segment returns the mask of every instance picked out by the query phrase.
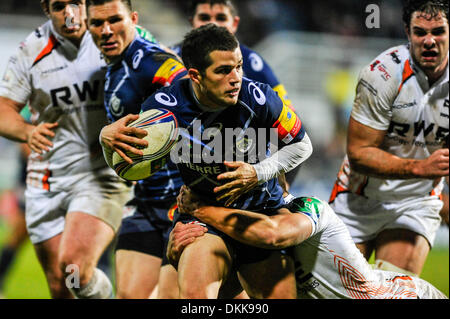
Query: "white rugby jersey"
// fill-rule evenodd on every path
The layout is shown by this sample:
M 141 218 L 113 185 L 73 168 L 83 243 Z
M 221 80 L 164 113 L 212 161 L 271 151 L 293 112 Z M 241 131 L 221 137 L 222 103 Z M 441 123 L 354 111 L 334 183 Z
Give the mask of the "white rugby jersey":
M 392 272 L 377 270 L 373 270 L 354 243 L 345 225 L 326 202 L 315 198 L 323 204 L 316 205 L 311 213 L 306 213 L 305 216 L 309 217 L 313 225 L 313 232 L 307 240 L 294 247 L 294 255 L 296 271 L 297 291 L 298 298 L 329 299 L 415 299 L 419 297 L 427 297 L 427 289 L 432 291 L 437 290 L 425 282 L 418 285 L 415 278 Z
M 447 64 L 446 73 L 435 83 L 430 87 L 425 73 L 413 62 L 407 44 L 388 49 L 382 53 L 373 61 L 361 71 L 351 116 L 355 120 L 374 129 L 388 131 L 380 148 L 401 158 L 424 159 L 428 157 L 435 151 L 443 147 L 449 133 L 449 68 Z M 351 170 L 347 156 L 342 165 L 330 199 L 331 203 L 338 193 L 349 191 L 382 201 L 389 201 L 429 195 L 440 195 L 443 185 L 443 178 L 436 181 L 424 179 L 408 179 L 404 180 L 382 179 L 363 175 Z
M 102 127 L 108 123 L 103 103 L 103 91 L 106 66 L 88 31 L 84 34 L 80 48 L 76 48 L 73 44 L 55 31 L 52 23 L 49 21 L 29 35 L 10 59 L 4 76 L 0 83 L 0 95 L 20 103 L 27 103 L 36 115 L 35 125 L 44 122 L 58 122 L 59 126 L 54 130 L 56 135 L 52 140 L 54 146 L 47 152 L 42 155 L 32 153 L 29 159 L 27 184 L 42 188 L 55 190 L 68 185 L 57 177 L 67 177 L 107 167 L 98 140 L 99 133 Z

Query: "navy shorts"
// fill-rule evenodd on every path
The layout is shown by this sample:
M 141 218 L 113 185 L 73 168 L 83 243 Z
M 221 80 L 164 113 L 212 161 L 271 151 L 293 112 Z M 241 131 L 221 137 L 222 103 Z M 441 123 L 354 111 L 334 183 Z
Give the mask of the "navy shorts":
M 145 203 L 134 200 L 127 204 L 127 208 L 132 210 L 132 214 L 124 218 L 118 235 L 117 243 L 115 249 L 116 251 L 122 249 L 136 251 L 155 256 L 163 259 L 163 264 L 167 264 L 166 251 L 169 237 L 173 224 L 173 214 L 176 208 L 176 201 L 155 204 L 149 202 Z

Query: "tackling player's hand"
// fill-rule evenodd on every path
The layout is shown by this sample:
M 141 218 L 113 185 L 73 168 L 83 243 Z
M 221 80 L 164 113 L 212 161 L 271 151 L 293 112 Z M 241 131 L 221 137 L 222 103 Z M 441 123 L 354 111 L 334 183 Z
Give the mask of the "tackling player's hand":
M 180 190 L 179 194 L 177 197 L 177 206 L 179 213 L 186 214 L 190 214 L 200 207 L 204 205 L 196 195 L 185 185 L 183 185 Z
M 54 129 L 58 126 L 58 123 L 41 123 L 33 128 L 30 132 L 27 139 L 27 144 L 31 149 L 41 155 L 45 151 L 49 151 L 49 147 L 53 147 L 53 143 L 49 139 L 48 137 L 53 138 L 55 135 Z
M 143 156 L 143 152 L 138 148 L 140 147 L 144 148 L 148 146 L 148 142 L 142 139 L 147 135 L 146 131 L 142 129 L 126 126 L 130 123 L 138 119 L 140 115 L 134 114 L 128 114 L 128 115 L 107 126 L 104 127 L 101 132 L 101 144 L 117 152 L 124 160 L 130 164 L 133 163 L 132 159 L 126 155 L 126 151 L 137 155 Z
M 169 261 L 177 270 L 178 263 L 182 253 L 185 247 L 191 243 L 198 237 L 203 236 L 207 229 L 207 228 L 198 224 L 184 224 L 178 221 L 170 234 L 166 254 Z
M 254 188 L 258 184 L 258 180 L 257 176 L 256 171 L 252 165 L 244 162 L 223 162 L 228 167 L 235 170 L 227 172 L 221 174 L 216 178 L 219 180 L 232 180 L 222 185 L 214 188 L 214 192 L 217 193 L 223 192 L 224 193 L 215 198 L 219 201 L 228 198 L 225 203 L 226 208 L 233 203 L 242 195 L 248 192 Z

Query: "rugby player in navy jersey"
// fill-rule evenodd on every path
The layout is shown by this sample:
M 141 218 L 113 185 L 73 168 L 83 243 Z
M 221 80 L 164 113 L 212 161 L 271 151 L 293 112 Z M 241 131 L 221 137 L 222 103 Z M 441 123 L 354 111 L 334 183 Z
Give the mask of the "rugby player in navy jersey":
M 231 0 L 193 0 L 189 2 L 188 15 L 189 21 L 194 29 L 209 23 L 213 23 L 226 28 L 233 34 L 237 32 L 240 21 L 237 9 Z M 291 101 L 288 98 L 287 92 L 284 86 L 279 80 L 267 62 L 256 52 L 241 43 L 240 47 L 243 58 L 243 65 L 242 67 L 244 76 L 250 79 L 270 85 L 279 95 L 282 100 L 294 111 Z M 283 187 L 288 191 L 289 187 L 293 182 L 301 166 L 298 166 L 285 175 L 280 175 L 279 180 Z M 181 48 L 181 43 L 170 48 L 180 56 L 182 55 Z
M 177 118 L 181 133 L 181 140 L 171 152 L 171 160 L 176 160 L 184 182 L 190 189 L 204 200 L 223 206 L 246 209 L 267 214 L 277 214 L 284 206 L 283 192 L 276 178 L 279 174 L 287 172 L 307 159 L 312 151 L 311 143 L 298 117 L 268 85 L 243 78 L 242 65 L 242 55 L 237 38 L 225 28 L 210 24 L 188 32 L 183 43 L 182 57 L 188 71 L 189 79 L 182 79 L 170 86 L 159 90 L 143 103 L 142 111 L 158 108 L 172 111 Z M 197 239 L 183 251 L 178 266 L 178 280 L 181 298 L 217 298 L 221 286 L 226 280 L 232 265 L 237 269 L 240 281 L 249 296 L 255 298 L 296 298 L 294 271 L 292 259 L 281 251 L 260 249 L 238 243 L 212 227 L 208 227 L 208 233 Z M 269 137 L 275 135 L 280 148 L 269 156 Z M 198 222 L 193 216 L 178 213 L 176 219 L 185 223 Z M 230 129 L 237 133 L 232 143 L 227 143 L 227 135 Z M 139 137 L 131 137 L 127 143 L 131 144 L 139 141 Z M 139 155 L 137 148 L 129 145 L 129 150 Z M 237 158 L 245 159 L 240 161 L 233 161 Z M 211 138 L 216 142 L 212 147 Z M 262 150 L 254 150 L 262 145 Z M 211 154 L 215 159 L 209 161 Z
M 88 27 L 96 44 L 108 63 L 105 87 L 105 105 L 110 122 L 115 122 L 101 131 L 101 143 L 107 146 L 107 149 L 119 151 L 123 150 L 111 131 L 123 128 L 132 121 L 138 118 L 142 102 L 159 88 L 169 85 L 187 74 L 185 67 L 173 55 L 166 52 L 158 45 L 142 38 L 135 29 L 139 14 L 133 11 L 129 0 L 91 0 L 87 2 L 88 20 Z M 117 297 L 139 299 L 152 297 L 169 298 L 176 298 L 178 294 L 175 269 L 163 260 L 165 254 L 168 237 L 172 223 L 172 218 L 178 192 L 183 183 L 176 167 L 172 162 L 148 179 L 138 181 L 134 188 L 134 198 L 127 206 L 131 213 L 123 219 L 116 246 L 116 267 Z M 157 293 L 154 289 L 158 285 Z

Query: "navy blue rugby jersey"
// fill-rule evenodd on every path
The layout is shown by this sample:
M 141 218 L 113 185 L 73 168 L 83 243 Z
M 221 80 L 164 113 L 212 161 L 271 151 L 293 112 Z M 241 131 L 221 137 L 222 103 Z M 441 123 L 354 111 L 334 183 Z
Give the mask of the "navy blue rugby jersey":
M 254 81 L 268 84 L 274 91 L 276 91 L 285 104 L 294 110 L 291 102 L 288 98 L 287 92 L 283 84 L 279 80 L 268 63 L 257 53 L 243 44 L 240 44 L 240 47 L 243 58 L 243 67 L 244 76 Z M 170 48 L 181 57 L 182 51 L 181 46 L 183 44 L 179 43 Z
M 276 92 L 271 89 L 269 85 L 257 82 L 244 78 L 238 101 L 236 105 L 215 112 L 207 111 L 200 106 L 195 96 L 189 79 L 183 79 L 170 86 L 159 90 L 142 104 L 142 111 L 158 108 L 170 110 L 175 114 L 180 128 L 180 140 L 171 152 L 172 158 L 178 159 L 177 164 L 185 184 L 189 186 L 198 195 L 214 204 L 224 205 L 225 200 L 216 202 L 217 194 L 213 193 L 213 188 L 224 183 L 217 180 L 217 176 L 227 170 L 222 160 L 243 160 L 252 164 L 263 160 L 269 153 L 270 136 L 274 136 L 280 147 L 303 139 L 305 131 L 298 116 L 281 100 Z M 267 213 L 284 205 L 284 201 L 282 197 L 282 190 L 276 178 L 258 186 L 250 192 L 242 196 L 231 207 Z M 229 132 L 235 132 L 231 137 Z
M 109 65 L 106 76 L 105 91 L 105 105 L 109 120 L 113 122 L 129 114 L 139 114 L 142 102 L 160 88 L 171 84 L 187 74 L 185 67 L 174 56 L 167 53 L 156 44 L 136 35 L 135 39 L 126 50 L 122 59 L 116 63 Z M 174 200 L 178 194 L 180 188 L 183 184 L 180 174 L 175 164 L 169 162 L 165 167 L 150 177 L 137 183 L 135 189 L 135 196 L 142 200 L 160 202 L 158 201 Z

